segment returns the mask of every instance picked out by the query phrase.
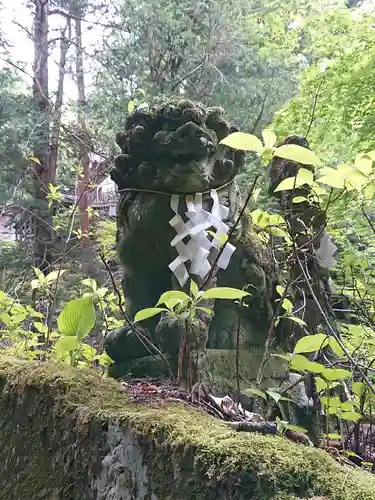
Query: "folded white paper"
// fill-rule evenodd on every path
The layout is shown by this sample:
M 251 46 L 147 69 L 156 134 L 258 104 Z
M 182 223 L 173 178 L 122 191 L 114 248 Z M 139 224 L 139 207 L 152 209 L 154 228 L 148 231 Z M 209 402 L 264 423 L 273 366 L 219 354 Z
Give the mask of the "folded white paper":
M 202 208 L 202 193 L 186 196 L 185 201 L 187 210 L 184 215 L 189 219 L 185 223 L 178 212 L 179 204 L 179 195 L 172 195 L 170 204 L 171 208 L 175 214 L 169 222 L 176 232 L 176 235 L 171 242 L 171 246 L 175 248 L 178 254 L 177 258 L 168 266 L 175 275 L 181 287 L 186 283 L 189 278 L 189 273 L 197 275 L 203 279 L 211 270 L 211 265 L 208 259 L 211 251 L 214 247 L 217 251 L 222 244 L 223 240 L 220 236 L 227 235 L 229 231 L 228 225 L 223 222 L 228 216 L 229 212 L 229 208 L 221 205 L 216 190 L 211 190 L 210 194 L 214 203 L 210 213 Z M 235 250 L 233 245 L 227 242 L 219 259 L 217 264 L 221 269 L 226 269 Z M 207 231 L 210 228 L 214 228 L 216 237 L 209 239 L 209 235 Z M 188 273 L 185 265 L 186 261 L 190 261 L 190 268 Z M 182 241 L 188 237 L 190 238 L 186 244 Z

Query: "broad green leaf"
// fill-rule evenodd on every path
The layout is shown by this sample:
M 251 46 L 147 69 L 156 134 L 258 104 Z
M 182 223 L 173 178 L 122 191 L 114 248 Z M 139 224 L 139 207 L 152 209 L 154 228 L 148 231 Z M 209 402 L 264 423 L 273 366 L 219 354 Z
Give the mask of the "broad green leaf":
M 295 432 L 307 434 L 308 432 L 305 428 L 298 426 L 290 424 L 286 424 L 285 427 L 286 430 L 294 431 Z
M 59 271 L 61 272 L 57 271 L 53 271 L 51 272 L 46 276 L 46 280 L 49 284 L 57 280 L 58 276 L 60 276 L 66 271 L 64 270 Z
M 248 388 L 241 391 L 247 395 L 252 396 L 257 396 L 262 398 L 265 400 L 267 400 L 266 394 L 262 391 L 258 389 L 254 388 Z
M 286 316 L 285 319 L 288 319 L 302 326 L 306 326 L 306 322 L 302 320 L 302 319 L 295 316 Z
M 149 107 L 149 104 L 145 102 L 143 102 L 137 106 L 138 111 L 139 110 L 144 109 Z
M 148 319 L 164 311 L 168 311 L 167 309 L 154 307 L 156 308 L 146 308 L 141 310 L 136 313 L 134 320 L 135 323 L 138 322 Z
M 289 314 L 291 313 L 293 309 L 293 305 L 291 301 L 289 299 L 285 298 L 284 298 L 282 302 L 282 306 L 285 311 Z
M 45 334 L 48 332 L 48 327 L 44 324 L 40 322 L 34 322 L 33 325 L 40 333 Z
M 352 375 L 351 371 L 344 369 L 329 368 L 325 368 L 321 373 L 321 374 L 326 380 L 331 381 L 339 380 L 344 379 L 350 378 Z
M 345 412 L 341 414 L 341 419 L 350 421 L 357 422 L 362 419 L 362 415 L 356 412 L 352 411 L 350 412 Z
M 294 349 L 294 353 L 308 353 L 317 351 L 321 349 L 327 345 L 329 341 L 329 337 L 325 334 L 316 334 L 314 335 L 306 336 L 300 339 L 297 343 Z
M 197 307 L 196 309 L 201 311 L 205 313 L 210 316 L 214 315 L 213 314 L 213 310 L 205 307 Z
M 44 275 L 40 269 L 36 267 L 33 267 L 34 272 L 39 281 L 44 283 L 46 279 Z
M 289 177 L 280 182 L 279 184 L 274 191 L 275 192 L 287 190 L 291 190 L 297 187 L 297 183 L 296 178 L 294 175 L 293 177 Z
M 375 150 L 373 151 L 371 151 L 365 154 L 367 156 L 373 160 L 374 162 L 375 160 Z
M 132 99 L 130 102 L 129 100 L 128 107 L 128 112 L 129 114 L 133 112 L 135 108 L 135 103 Z
M 373 162 L 370 158 L 366 158 L 366 157 L 362 155 L 358 155 L 355 160 L 355 161 L 354 165 L 356 169 L 360 171 L 366 176 L 367 176 L 372 172 L 372 168 Z
M 340 409 L 345 412 L 350 412 L 354 411 L 355 405 L 356 404 L 352 401 L 345 401 L 340 403 Z
M 281 146 L 275 150 L 274 155 L 278 157 L 287 159 L 296 162 L 307 165 L 318 165 L 320 162 L 319 158 L 310 150 L 297 145 L 287 144 Z
M 74 336 L 64 336 L 66 337 L 62 337 L 56 342 L 55 347 L 55 351 L 58 357 L 61 357 L 79 348 L 80 344 L 79 340 Z
M 192 280 L 190 282 L 190 291 L 193 297 L 196 298 L 198 294 L 198 287 L 196 283 Z
M 362 382 L 354 382 L 352 385 L 352 392 L 360 398 L 362 397 L 366 389 L 365 384 Z
M 285 291 L 285 287 L 281 286 L 282 285 L 277 285 L 276 288 L 277 293 L 282 297 L 284 295 Z
M 341 439 L 341 435 L 339 434 L 334 433 L 330 433 L 328 434 L 324 434 L 324 437 L 329 440 L 339 440 Z
M 304 356 L 300 354 L 293 354 L 290 365 L 290 368 L 297 371 L 304 371 L 312 373 L 322 373 L 325 369 L 323 365 L 319 363 L 310 361 Z
M 337 189 L 343 189 L 345 186 L 345 182 L 346 176 L 341 173 L 339 172 L 341 171 L 331 168 L 328 167 L 323 170 L 323 176 L 318 179 L 317 178 L 317 183 L 321 183 Z
M 87 336 L 95 325 L 96 318 L 92 295 L 91 297 L 83 297 L 69 301 L 60 314 L 57 321 L 60 333 L 67 336 L 75 336 L 80 340 Z
M 320 398 L 320 402 L 326 407 L 335 408 L 335 409 L 339 408 L 341 403 L 340 398 L 336 396 L 334 397 L 329 397 L 323 396 Z
M 330 336 L 329 341 L 329 345 L 333 352 L 339 356 L 343 356 L 344 354 L 344 352 L 337 340 L 332 336 Z
M 83 285 L 87 286 L 88 287 L 93 291 L 95 292 L 97 289 L 97 284 L 95 280 L 91 278 L 86 278 L 81 281 Z
M 321 377 L 315 377 L 315 381 L 317 392 L 319 393 L 325 390 L 326 390 L 327 386 L 326 380 L 325 382 Z
M 250 295 L 248 292 L 241 290 L 233 288 L 227 287 L 218 287 L 216 288 L 212 288 L 204 292 L 200 297 L 202 299 L 240 299 Z
M 270 397 L 272 399 L 277 403 L 280 399 L 282 397 L 280 393 L 271 390 L 267 390 L 266 392 Z
M 164 304 L 171 299 L 176 299 L 180 301 L 188 301 L 188 303 L 191 299 L 190 298 L 185 292 L 177 290 L 172 290 L 170 291 L 164 292 L 160 297 L 156 305 L 157 306 Z
M 226 137 L 220 141 L 220 144 L 239 150 L 252 151 L 262 154 L 264 148 L 260 140 L 256 136 L 249 134 L 241 132 L 234 132 Z
M 34 163 L 36 163 L 40 165 L 41 165 L 41 164 L 40 160 L 36 157 L 35 156 L 31 156 L 27 158 L 29 159 L 28 160 Z
M 31 281 L 31 289 L 34 290 L 39 288 L 40 287 L 40 283 L 39 280 L 35 279 L 34 279 L 32 280 Z
M 265 148 L 268 149 L 272 148 L 275 144 L 277 139 L 275 133 L 270 129 L 266 129 L 262 131 L 262 136 Z
M 302 196 L 297 196 L 293 198 L 292 203 L 296 203 L 295 204 L 304 202 L 308 202 L 308 199 L 306 197 Z

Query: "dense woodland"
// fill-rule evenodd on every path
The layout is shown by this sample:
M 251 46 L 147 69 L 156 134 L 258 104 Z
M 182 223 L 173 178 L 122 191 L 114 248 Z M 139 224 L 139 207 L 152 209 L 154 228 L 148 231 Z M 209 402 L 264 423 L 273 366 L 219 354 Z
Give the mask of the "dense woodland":
M 375 161 L 375 1 L 319 0 L 115 0 L 109 3 L 96 0 L 16 0 L 11 7 L 6 0 L 0 12 L 0 201 L 2 217 L 11 223 L 18 238 L 14 241 L 0 241 L 1 286 L 1 347 L 10 354 L 32 359 L 49 357 L 80 366 L 97 366 L 105 370 L 111 359 L 103 351 L 103 341 L 109 332 L 123 324 L 127 306 L 120 290 L 121 270 L 115 247 L 116 219 L 106 211 L 91 207 L 89 195 L 110 172 L 115 158 L 120 152 L 115 140 L 130 113 L 157 105 L 174 96 L 224 108 L 227 118 L 243 132 L 264 140 L 265 150 L 236 143 L 237 148 L 251 150 L 238 179 L 243 193 L 247 193 L 257 177 L 251 216 L 253 224 L 275 248 L 275 255 L 283 244 L 293 254 L 293 236 L 275 214 L 268 192 L 267 168 L 274 146 L 293 133 L 309 140 L 318 181 L 311 189 L 326 217 L 326 228 L 337 250 L 329 268 L 333 319 L 320 330 L 311 331 L 294 354 L 301 355 L 325 348 L 325 333 L 337 340 L 329 345 L 340 361 L 322 360 L 322 364 L 337 373 L 327 372 L 315 380 L 326 415 L 338 421 L 339 432 L 325 427 L 326 438 L 361 456 L 359 466 L 370 468 L 375 457 L 375 434 L 372 429 L 375 387 Z M 289 259 L 284 259 L 282 269 L 286 287 L 280 290 L 284 313 L 275 313 L 275 326 L 286 315 L 299 324 L 307 324 L 288 296 Z M 277 405 L 280 395 L 266 395 L 255 388 L 252 394 Z M 344 403 L 331 391 L 344 380 L 346 398 Z M 319 373 L 318 366 L 297 365 L 291 367 L 302 373 Z M 77 314 L 85 319 L 76 327 L 74 322 Z M 295 189 L 298 178 L 286 189 Z M 313 183 L 305 177 L 302 184 Z

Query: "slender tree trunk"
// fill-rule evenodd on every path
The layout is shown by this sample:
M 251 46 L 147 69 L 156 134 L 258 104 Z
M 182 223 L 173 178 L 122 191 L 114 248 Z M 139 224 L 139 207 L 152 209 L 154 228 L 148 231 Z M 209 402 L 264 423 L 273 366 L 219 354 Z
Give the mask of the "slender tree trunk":
M 79 151 L 81 170 L 78 182 L 78 190 L 79 204 L 81 223 L 82 240 L 86 251 L 83 263 L 85 275 L 93 275 L 93 270 L 91 264 L 92 260 L 90 254 L 90 243 L 89 232 L 90 228 L 89 221 L 89 214 L 88 210 L 89 206 L 88 194 L 90 161 L 88 144 L 86 144 L 87 138 L 87 130 L 85 114 L 86 101 L 83 62 L 82 32 L 81 19 L 82 15 L 78 15 L 75 19 L 76 45 L 76 72 L 78 95 L 77 94 L 79 135 L 81 140 L 79 142 Z
M 34 210 L 33 223 L 33 245 L 34 265 L 44 272 L 48 272 L 52 259 L 51 251 L 52 231 L 52 219 L 47 200 L 48 185 L 51 181 L 49 167 L 49 114 L 50 110 L 48 96 L 48 18 L 49 0 L 34 0 L 35 7 L 34 24 L 34 56 L 33 79 L 33 99 L 37 122 L 36 135 L 34 145 L 34 156 L 37 160 L 33 166 L 33 175 L 36 205 Z
M 56 179 L 57 162 L 60 131 L 62 109 L 64 90 L 64 80 L 66 72 L 67 52 L 68 52 L 71 36 L 71 18 L 67 16 L 66 25 L 61 32 L 61 41 L 60 50 L 59 71 L 57 91 L 55 102 L 55 112 L 52 127 L 50 153 L 50 170 L 51 182 L 54 183 Z

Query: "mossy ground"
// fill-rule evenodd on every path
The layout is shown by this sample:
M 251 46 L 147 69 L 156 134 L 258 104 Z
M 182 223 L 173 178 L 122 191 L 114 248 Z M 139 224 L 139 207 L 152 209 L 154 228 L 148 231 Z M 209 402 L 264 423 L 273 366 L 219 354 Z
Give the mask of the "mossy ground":
M 0 499 L 86 499 L 96 498 L 89 490 L 88 476 L 99 473 L 102 458 L 106 450 L 105 431 L 109 422 L 116 422 L 130 428 L 141 444 L 144 460 L 148 467 L 151 487 L 158 500 L 181 499 L 275 499 L 311 498 L 318 496 L 334 500 L 375 500 L 375 477 L 362 471 L 342 466 L 324 452 L 298 445 L 283 438 L 233 432 L 223 423 L 200 412 L 177 404 L 159 405 L 134 404 L 126 396 L 115 381 L 103 378 L 90 371 L 33 362 L 20 362 L 13 359 L 0 358 L 0 387 L 3 391 L 0 406 L 0 465 L 2 469 L 0 480 Z

